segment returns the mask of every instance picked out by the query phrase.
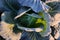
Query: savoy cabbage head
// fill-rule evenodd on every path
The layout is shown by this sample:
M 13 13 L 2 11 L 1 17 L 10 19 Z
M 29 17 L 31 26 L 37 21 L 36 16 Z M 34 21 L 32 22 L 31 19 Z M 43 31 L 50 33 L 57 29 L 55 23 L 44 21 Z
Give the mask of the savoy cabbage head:
M 45 4 L 45 3 L 40 0 L 24 0 L 26 1 L 22 0 L 0 0 L 0 10 L 2 10 L 4 14 L 5 15 L 1 17 L 4 17 L 4 20 L 3 21 L 7 22 L 7 23 L 16 25 L 19 30 L 22 30 L 22 32 L 24 31 L 24 33 L 23 33 L 21 34 L 23 35 L 22 38 L 26 36 L 27 37 L 28 36 L 28 39 L 31 40 L 29 39 L 34 40 L 38 40 L 36 39 L 41 40 L 37 38 L 37 34 L 39 37 L 41 34 L 42 38 L 44 36 L 48 36 L 49 34 L 50 31 L 51 33 L 50 27 L 50 23 L 49 25 L 50 21 L 50 16 L 47 12 L 48 8 L 49 9 L 51 8 Z M 32 35 L 36 37 L 30 38 L 33 33 L 35 35 Z M 25 33 L 28 34 L 29 35 L 24 35 L 26 34 Z M 26 40 L 27 40 L 27 38 L 25 39 Z M 29 11 L 29 9 L 30 9 L 30 10 Z M 17 18 L 16 19 L 16 17 L 17 17 Z M 26 32 L 27 32 L 28 33 L 26 33 Z

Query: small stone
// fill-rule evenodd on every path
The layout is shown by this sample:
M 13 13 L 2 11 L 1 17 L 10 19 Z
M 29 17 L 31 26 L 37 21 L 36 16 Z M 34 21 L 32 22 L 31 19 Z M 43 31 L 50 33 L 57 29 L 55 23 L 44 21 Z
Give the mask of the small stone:
M 56 39 L 60 38 L 59 37 L 59 32 L 58 30 L 54 37 Z
M 54 39 L 50 34 L 50 39 L 48 40 L 54 40 Z

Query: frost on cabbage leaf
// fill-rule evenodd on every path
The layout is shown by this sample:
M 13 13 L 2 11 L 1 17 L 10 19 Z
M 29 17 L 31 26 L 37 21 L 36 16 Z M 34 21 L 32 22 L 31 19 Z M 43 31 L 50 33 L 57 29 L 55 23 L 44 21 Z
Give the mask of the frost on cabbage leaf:
M 40 37 L 40 34 L 41 36 L 48 36 L 50 31 L 52 31 L 50 30 L 50 24 L 49 23 L 50 23 L 50 15 L 45 11 L 48 10 L 51 7 L 47 6 L 46 4 L 39 0 L 25 0 L 25 1 L 24 0 L 9 0 L 7 1 L 7 0 L 4 0 L 2 1 L 2 0 L 0 0 L 2 2 L 0 5 L 2 5 L 2 6 L 0 6 L 0 9 L 2 7 L 2 9 L 4 12 L 3 12 L 5 14 L 4 17 L 5 17 L 3 21 L 7 22 L 7 23 L 9 23 L 9 24 L 14 24 L 14 25 L 17 25 L 17 28 L 19 24 L 20 30 L 22 30 L 23 33 L 22 33 L 22 38 L 26 36 L 26 37 L 28 36 L 28 39 L 30 40 L 30 39 L 33 40 L 36 39 L 36 40 L 40 38 L 37 38 L 38 35 Z M 44 29 L 43 31 L 40 32 L 36 32 L 36 29 L 31 29 L 31 28 L 34 28 L 34 27 L 37 28 L 36 26 L 38 26 L 38 28 L 40 28 L 39 26 L 41 25 L 39 23 L 41 22 L 41 23 L 43 23 L 44 26 L 41 27 L 41 29 Z M 23 31 L 27 31 L 26 27 L 29 28 L 28 30 L 30 29 L 34 31 L 30 33 L 30 32 L 27 32 L 27 33 L 26 32 L 23 32 Z M 25 14 L 18 18 L 20 18 L 14 19 L 17 16 L 24 12 Z M 31 35 L 34 34 L 33 36 L 35 36 L 35 37 L 31 38 Z M 31 10 L 27 11 L 28 9 L 31 9 Z M 35 25 L 35 23 L 38 23 L 38 24 Z M 42 15 L 39 15 L 39 14 L 42 14 Z M 25 27 L 24 30 L 23 27 Z M 26 33 L 27 35 L 24 34 Z M 3 10 L 3 8 L 5 9 Z M 27 12 L 25 12 L 26 10 Z M 27 37 L 26 40 L 27 40 Z M 29 19 L 29 18 L 31 18 Z M 19 20 L 17 21 L 17 20 Z M 38 21 L 36 22 L 36 21 Z M 42 21 L 42 22 L 41 21 Z M 18 24 L 18 25 L 17 24 Z M 19 29 L 19 28 L 18 28 Z

